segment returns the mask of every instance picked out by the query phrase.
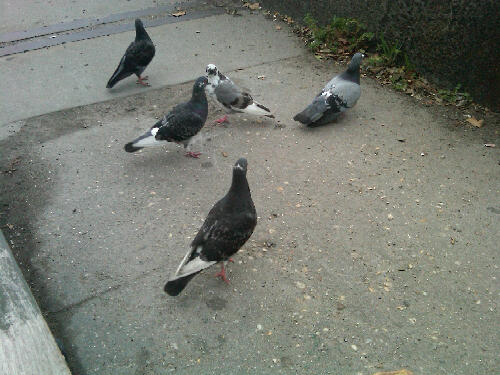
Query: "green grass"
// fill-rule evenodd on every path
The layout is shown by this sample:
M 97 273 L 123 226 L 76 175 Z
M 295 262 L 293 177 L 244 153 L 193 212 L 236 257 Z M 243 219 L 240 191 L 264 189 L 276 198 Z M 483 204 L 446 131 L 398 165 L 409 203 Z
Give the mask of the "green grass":
M 456 103 L 457 101 L 464 100 L 466 104 L 467 103 L 471 102 L 471 98 L 469 94 L 460 90 L 461 88 L 461 84 L 458 84 L 453 90 L 449 90 L 445 89 L 438 90 L 438 97 L 442 99 L 444 101 L 448 103 Z
M 398 41 L 393 42 L 389 42 L 382 33 L 376 34 L 368 30 L 364 24 L 353 18 L 346 18 L 334 16 L 330 22 L 324 26 L 320 26 L 317 21 L 308 13 L 304 19 L 305 24 L 308 28 L 311 34 L 311 39 L 308 44 L 309 48 L 315 52 L 328 50 L 332 53 L 344 52 L 346 51 L 350 53 L 358 51 L 372 53 L 372 56 L 368 57 L 365 63 L 370 66 L 389 66 L 404 67 L 406 71 L 414 71 L 415 67 L 410 61 L 408 55 L 404 52 L 402 43 Z
M 321 49 L 330 49 L 334 54 L 341 48 L 345 49 L 350 52 L 369 47 L 373 42 L 375 37 L 374 33 L 367 31 L 366 26 L 358 21 L 354 19 L 334 16 L 329 24 L 325 26 L 319 26 L 316 20 L 308 13 L 303 20 L 311 32 L 312 39 L 308 46 L 314 51 L 318 51 Z
M 386 61 L 387 65 L 396 66 L 401 65 L 401 60 L 403 57 L 402 44 L 398 41 L 391 43 L 386 40 L 383 34 L 379 34 L 378 38 L 379 42 L 377 45 L 377 50 Z
M 355 19 L 334 16 L 327 25 L 322 26 L 308 13 L 304 19 L 307 29 L 303 31 L 307 37 L 309 47 L 318 59 L 323 59 L 325 54 L 343 56 L 359 51 L 368 54 L 364 61 L 364 65 L 375 74 L 381 74 L 381 79 L 388 80 L 393 88 L 399 91 L 410 93 L 409 89 L 426 91 L 430 94 L 436 91 L 427 88 L 428 83 L 422 79 L 416 71 L 415 65 L 411 62 L 402 42 L 388 40 L 383 33 L 374 33 L 368 30 L 364 24 Z M 459 84 L 452 90 L 439 89 L 436 96 L 444 102 L 465 105 L 469 104 L 473 101 L 469 94 L 461 90 L 461 85 Z M 414 82 L 418 80 L 419 84 L 415 86 Z

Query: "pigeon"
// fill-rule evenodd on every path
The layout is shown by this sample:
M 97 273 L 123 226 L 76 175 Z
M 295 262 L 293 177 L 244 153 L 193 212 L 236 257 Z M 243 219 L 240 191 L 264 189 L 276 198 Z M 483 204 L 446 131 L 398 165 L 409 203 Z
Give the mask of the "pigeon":
M 336 76 L 330 81 L 326 85 L 319 95 L 315 97 L 312 103 L 300 113 L 294 116 L 294 120 L 311 127 L 327 124 L 335 120 L 344 112 L 355 105 L 361 94 L 360 81 L 360 64 L 364 55 L 360 53 L 356 53 L 352 58 L 346 71 Z
M 144 134 L 133 141 L 126 144 L 124 148 L 126 152 L 134 152 L 149 146 L 155 146 L 164 144 L 163 141 L 181 143 L 187 148 L 190 144 L 191 140 L 201 129 L 204 125 L 206 121 L 208 113 L 208 104 L 205 92 L 205 88 L 207 84 L 207 78 L 202 76 L 197 79 L 193 86 L 192 97 L 188 102 L 176 105 L 172 110 L 161 119 L 149 130 Z M 186 156 L 198 158 L 201 153 L 187 151 Z
M 109 80 L 106 87 L 111 88 L 119 81 L 133 74 L 135 74 L 138 78 L 137 83 L 148 87 L 148 83 L 144 82 L 149 77 L 141 77 L 141 75 L 153 58 L 155 54 L 155 47 L 144 27 L 142 21 L 138 17 L 135 21 L 136 35 L 135 40 L 130 44 L 122 58 L 117 68 Z
M 214 276 L 222 278 L 225 282 L 229 283 L 224 268 L 228 261 L 233 261 L 229 258 L 238 251 L 251 236 L 257 223 L 257 216 L 246 176 L 247 168 L 247 162 L 246 158 L 239 158 L 233 168 L 232 184 L 227 194 L 213 206 L 201 228 L 191 244 L 191 248 L 185 256 L 174 275 L 165 285 L 164 291 L 171 296 L 177 296 L 192 278 L 203 270 L 221 261 L 221 271 Z
M 214 64 L 209 64 L 206 68 L 207 77 L 209 83 L 206 89 L 210 96 L 228 112 L 233 112 L 246 113 L 274 118 L 269 109 L 261 104 L 254 101 L 250 93 L 247 91 L 240 88 L 228 77 L 219 72 L 217 68 Z M 222 123 L 227 121 L 227 114 L 225 116 L 215 121 L 218 123 Z

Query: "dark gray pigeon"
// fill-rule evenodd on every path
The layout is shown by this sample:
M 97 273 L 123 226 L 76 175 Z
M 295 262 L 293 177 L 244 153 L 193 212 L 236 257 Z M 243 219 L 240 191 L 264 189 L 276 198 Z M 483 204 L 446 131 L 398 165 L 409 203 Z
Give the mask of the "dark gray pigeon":
M 254 101 L 250 93 L 247 91 L 240 88 L 228 77 L 218 71 L 217 67 L 213 63 L 206 66 L 206 71 L 208 80 L 207 91 L 211 97 L 228 112 L 248 113 L 248 114 L 264 116 L 274 118 L 269 109 L 261 104 Z M 222 123 L 227 121 L 227 114 L 225 116 L 215 121 L 218 123 Z
M 148 87 L 148 84 L 143 80 L 147 80 L 147 76 L 141 78 L 141 75 L 153 58 L 155 54 L 155 47 L 144 27 L 142 22 L 139 18 L 135 20 L 136 35 L 135 40 L 129 45 L 117 68 L 108 82 L 106 87 L 111 88 L 119 81 L 133 74 L 135 74 L 138 78 L 137 83 Z
M 200 230 L 191 244 L 191 248 L 185 256 L 174 275 L 166 284 L 164 288 L 165 292 L 172 296 L 178 295 L 192 278 L 203 270 L 218 262 L 222 262 L 220 271 L 215 277 L 220 277 L 229 284 L 224 268 L 231 256 L 237 252 L 251 236 L 257 223 L 257 215 L 246 177 L 247 167 L 247 160 L 241 157 L 233 167 L 232 184 L 227 194 L 213 206 Z
M 205 124 L 208 113 L 208 104 L 205 92 L 205 88 L 208 81 L 206 77 L 199 77 L 194 84 L 191 98 L 188 102 L 177 105 L 148 131 L 144 134 L 133 141 L 126 144 L 124 148 L 126 152 L 134 152 L 145 147 L 162 145 L 165 141 L 170 142 L 182 143 L 185 148 L 189 146 L 192 139 L 201 129 Z M 198 158 L 201 153 L 188 151 L 185 155 Z
M 355 105 L 361 95 L 360 82 L 360 65 L 364 55 L 360 53 L 356 53 L 349 64 L 347 70 L 336 76 L 330 81 L 329 81 L 321 92 L 305 110 L 294 116 L 294 120 L 311 127 L 327 124 L 335 120 L 344 112 Z

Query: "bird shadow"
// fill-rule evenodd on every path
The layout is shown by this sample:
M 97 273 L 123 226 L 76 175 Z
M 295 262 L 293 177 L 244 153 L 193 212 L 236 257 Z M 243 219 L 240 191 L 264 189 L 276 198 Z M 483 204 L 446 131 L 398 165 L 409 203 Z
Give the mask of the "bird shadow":
M 120 94 L 124 92 L 129 91 L 135 88 L 136 89 L 141 89 L 139 88 L 147 89 L 151 89 L 152 87 L 151 85 L 147 86 L 140 86 L 142 85 L 136 83 L 137 79 L 126 78 L 125 80 L 117 83 L 114 87 L 105 89 L 111 94 Z
M 328 123 L 319 125 L 312 126 L 308 126 L 300 124 L 298 128 L 305 133 L 316 132 L 325 131 L 328 129 L 337 129 L 337 130 L 346 128 L 347 127 L 351 125 L 341 119 Z

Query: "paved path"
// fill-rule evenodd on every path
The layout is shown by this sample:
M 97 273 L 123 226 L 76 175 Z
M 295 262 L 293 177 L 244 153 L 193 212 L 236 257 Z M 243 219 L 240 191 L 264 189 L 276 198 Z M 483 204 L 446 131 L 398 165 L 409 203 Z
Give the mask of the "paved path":
M 62 92 L 56 104 L 34 100 L 33 108 L 18 105 L 33 114 L 82 105 L 28 119 L 14 109 L 4 116 L 0 144 L 2 170 L 14 170 L 0 176 L 3 187 L 1 225 L 54 332 L 65 344 L 71 368 L 78 374 L 209 374 L 278 373 L 367 374 L 406 367 L 415 373 L 492 374 L 498 366 L 498 309 L 499 148 L 484 148 L 484 143 L 499 143 L 498 133 L 489 117 L 484 128 L 473 130 L 455 125 L 441 108 L 426 107 L 367 78 L 362 78 L 363 94 L 357 106 L 338 124 L 311 130 L 300 127 L 290 119 L 340 67 L 316 61 L 286 27 L 276 31 L 274 23 L 260 15 L 244 14 L 238 18 L 227 14 L 152 28 L 151 33 L 160 51 L 148 71 L 154 87 L 145 91 L 134 86 L 133 81 L 121 83 L 121 91 L 110 93 L 102 88 L 131 32 L 14 56 L 22 67 L 36 66 L 43 74 L 31 75 L 31 97 L 55 91 L 46 84 L 54 66 L 45 62 L 65 60 L 61 78 L 75 75 L 70 85 L 57 84 Z M 201 75 L 207 62 L 214 62 L 254 92 L 257 99 L 276 111 L 276 122 L 232 115 L 228 126 L 204 127 L 199 147 L 203 154 L 199 160 L 186 159 L 175 144 L 130 155 L 122 151 L 123 144 L 138 135 L 173 105 L 188 98 L 192 83 L 178 84 Z M 240 155 L 249 159 L 248 177 L 259 216 L 257 230 L 230 267 L 230 287 L 213 278 L 214 269 L 197 276 L 179 298 L 169 298 L 161 291 L 166 278 L 174 271 L 212 204 L 224 194 L 230 183 L 231 166 Z M 79 53 L 89 56 L 89 68 L 74 69 Z M 11 95 L 20 97 L 27 84 L 24 77 Z M 221 115 L 211 107 L 209 122 Z M 213 50 L 206 49 L 209 40 L 216 44 Z M 77 86 L 85 95 L 71 94 Z

